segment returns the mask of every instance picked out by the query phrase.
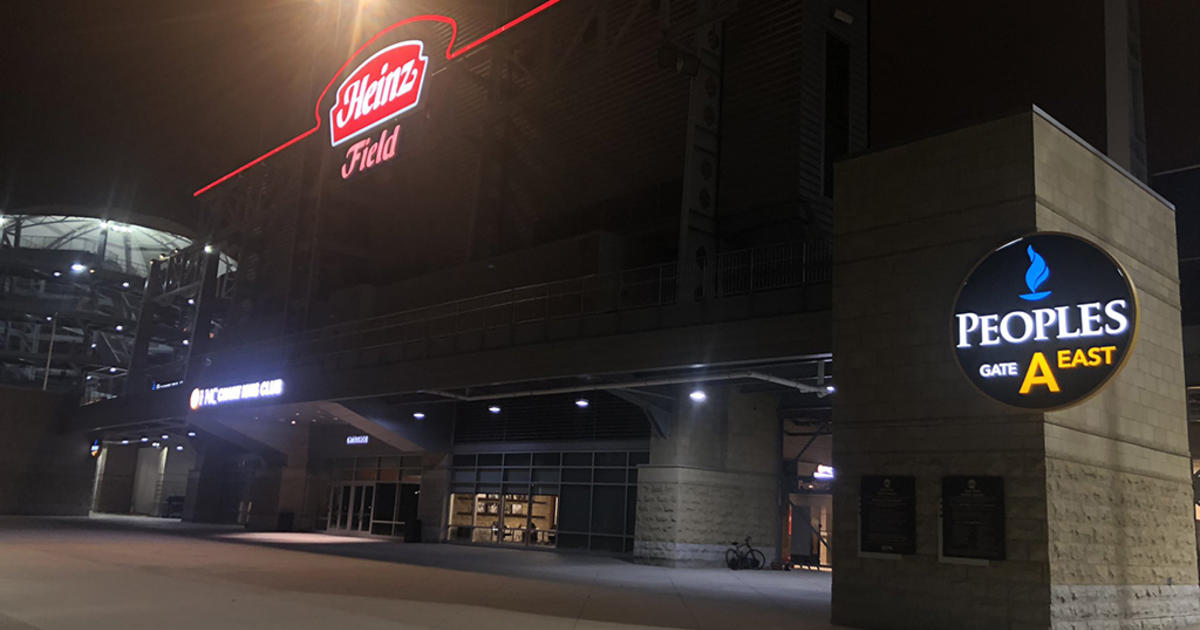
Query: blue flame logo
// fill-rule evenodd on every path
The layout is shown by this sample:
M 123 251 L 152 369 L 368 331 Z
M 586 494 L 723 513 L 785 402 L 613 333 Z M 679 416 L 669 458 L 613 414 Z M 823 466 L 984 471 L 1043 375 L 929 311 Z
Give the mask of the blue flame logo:
M 1030 265 L 1025 274 L 1025 281 L 1030 292 L 1026 294 L 1022 294 L 1018 297 L 1028 301 L 1035 301 L 1043 299 L 1052 293 L 1049 291 L 1039 291 L 1037 290 L 1048 278 L 1050 274 L 1048 266 L 1042 256 L 1037 253 L 1031 245 L 1027 247 L 1027 251 L 1030 261 Z

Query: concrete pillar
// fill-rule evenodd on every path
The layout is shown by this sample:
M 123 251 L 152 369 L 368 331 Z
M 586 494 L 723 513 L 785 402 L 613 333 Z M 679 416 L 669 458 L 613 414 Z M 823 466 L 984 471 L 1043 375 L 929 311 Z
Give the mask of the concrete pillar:
M 1185 413 L 1174 218 L 1169 205 L 1041 112 L 1035 111 L 856 158 L 838 166 L 835 216 L 834 343 L 838 391 L 834 399 L 834 460 L 835 464 L 833 622 L 863 628 L 1177 628 L 1200 622 L 1200 614 Z M 1129 271 L 1141 305 L 1141 328 L 1127 364 L 1097 395 L 1077 405 L 1056 411 L 1033 411 L 1004 406 L 976 391 L 957 366 L 950 332 L 955 294 L 975 262 L 1005 241 L 1035 231 L 1066 231 L 1101 245 Z M 1006 558 L 1000 561 L 939 559 L 939 502 L 943 475 L 987 475 L 1004 477 Z M 887 556 L 859 552 L 858 494 L 863 475 L 902 475 L 915 477 L 916 549 L 914 554 Z
M 452 456 L 444 454 L 428 454 L 423 457 L 423 464 L 418 501 L 418 517 L 421 521 L 423 542 L 441 542 L 446 540 L 447 534 L 449 489 Z
M 287 424 L 261 423 L 265 430 L 260 433 L 256 433 L 252 436 L 285 453 L 286 461 L 279 464 L 268 464 L 256 475 L 251 490 L 253 504 L 247 524 L 248 529 L 294 531 L 313 524 L 301 522 L 309 519 L 304 518 L 306 491 L 308 480 L 308 451 L 310 427 L 303 424 L 298 426 Z
M 189 474 L 182 520 L 192 522 L 229 523 L 238 522 L 240 504 L 248 493 L 249 478 L 253 472 L 239 467 L 239 453 L 227 450 L 229 445 L 218 444 L 202 445 L 193 469 Z
M 96 460 L 89 456 L 89 446 L 94 437 L 84 432 L 62 433 L 64 411 L 72 409 L 76 402 L 73 397 L 43 391 L 6 387 L 0 387 L 0 434 L 5 438 L 0 443 L 0 514 L 53 515 L 86 515 L 90 507 L 95 476 Z
M 698 403 L 690 399 L 686 390 L 677 395 L 675 418 L 666 438 L 652 438 L 649 464 L 639 468 L 634 556 L 641 561 L 674 566 L 720 566 L 730 542 L 750 536 L 755 547 L 761 549 L 769 562 L 776 557 L 780 520 L 779 493 L 781 452 L 777 394 L 744 394 L 735 386 L 706 386 L 707 400 Z
M 134 445 L 108 446 L 104 448 L 98 464 L 98 472 L 95 487 L 92 509 L 98 512 L 126 514 L 131 513 L 133 483 L 138 447 Z

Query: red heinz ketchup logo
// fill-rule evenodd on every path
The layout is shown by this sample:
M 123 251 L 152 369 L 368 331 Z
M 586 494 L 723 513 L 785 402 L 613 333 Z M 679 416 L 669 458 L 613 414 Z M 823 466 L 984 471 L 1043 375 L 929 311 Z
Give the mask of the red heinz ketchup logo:
M 397 21 L 377 32 L 355 50 L 330 79 L 318 97 L 313 111 L 314 125 L 193 192 L 193 196 L 197 197 L 230 180 L 283 150 L 318 132 L 323 124 L 330 125 L 331 143 L 335 146 L 417 106 L 425 77 L 428 58 L 423 55 L 423 44 L 419 41 L 402 42 L 380 51 L 355 69 L 337 90 L 335 102 L 327 122 L 322 120 L 323 104 L 337 80 L 354 59 L 391 31 L 416 23 L 435 23 L 449 27 L 450 32 L 444 53 L 445 61 L 452 61 L 478 49 L 486 43 L 557 4 L 563 0 L 544 0 L 539 4 L 468 43 L 457 43 L 458 25 L 456 20 L 445 15 L 429 14 L 417 15 Z M 369 142 L 355 153 L 353 148 L 363 141 L 350 145 L 347 158 L 350 170 L 357 172 L 393 155 L 397 129 L 386 137 L 382 136 L 374 143 L 379 149 Z M 398 77 L 390 84 L 388 78 L 394 75 Z
M 330 124 L 331 144 L 335 146 L 417 106 L 424 82 L 428 59 L 423 53 L 423 42 L 414 40 L 398 43 L 383 49 L 373 55 L 356 68 L 338 88 L 334 104 L 330 110 Z

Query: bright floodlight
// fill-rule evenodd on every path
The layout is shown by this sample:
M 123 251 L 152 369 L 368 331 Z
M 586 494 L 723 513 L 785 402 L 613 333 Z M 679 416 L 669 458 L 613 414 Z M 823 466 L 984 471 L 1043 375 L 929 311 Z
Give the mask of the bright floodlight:
M 196 432 L 192 431 L 190 431 L 186 433 L 188 437 L 196 437 Z
M 167 434 L 162 434 L 161 437 L 162 440 L 167 440 L 169 439 L 169 435 Z
M 203 249 L 204 253 L 209 254 L 213 253 L 213 248 L 211 244 L 206 244 Z
M 575 405 L 579 408 L 583 409 L 588 407 L 590 403 L 588 399 L 584 398 L 579 398 L 574 401 Z
M 697 389 L 692 391 L 689 395 L 690 399 L 695 402 L 704 402 L 707 398 L 706 394 L 703 390 Z
M 412 415 L 414 419 L 421 420 L 425 418 L 425 413 L 421 412 L 414 412 Z
M 825 389 L 829 393 L 833 393 L 836 391 L 836 387 L 833 385 L 827 385 Z
M 184 449 L 185 448 L 181 445 L 179 445 L 175 447 L 177 452 L 182 452 Z
M 144 436 L 140 438 L 140 441 L 144 443 L 149 441 L 149 438 Z
M 124 331 L 124 326 L 119 324 L 114 327 L 115 331 L 120 332 Z
M 81 263 L 76 262 L 71 265 L 71 271 L 75 273 L 81 273 L 88 270 L 87 266 Z
M 122 287 L 124 288 L 128 288 L 130 287 L 130 283 L 127 281 L 122 283 Z
M 492 405 L 488 407 L 488 411 L 493 414 L 498 414 L 501 412 L 501 408 L 497 405 Z

